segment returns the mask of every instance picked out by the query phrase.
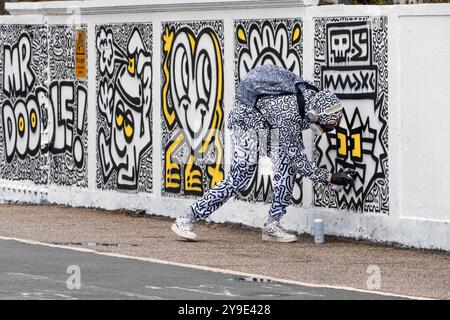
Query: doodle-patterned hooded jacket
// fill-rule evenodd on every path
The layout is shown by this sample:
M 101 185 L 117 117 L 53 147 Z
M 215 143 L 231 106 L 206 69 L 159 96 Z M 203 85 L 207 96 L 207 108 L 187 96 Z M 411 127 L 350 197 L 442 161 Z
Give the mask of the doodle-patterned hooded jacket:
M 288 93 L 295 94 L 297 91 L 297 86 L 306 82 L 299 76 L 281 67 L 274 65 L 263 65 L 251 70 L 241 81 L 236 90 L 236 100 L 243 104 L 250 106 L 254 106 L 260 95 L 274 95 L 282 93 Z
M 277 145 L 280 152 L 288 156 L 300 174 L 316 182 L 325 182 L 330 172 L 325 168 L 317 167 L 316 164 L 308 159 L 304 151 L 304 146 L 302 136 L 302 131 L 310 127 L 310 122 L 307 117 L 303 118 L 300 114 L 296 94 L 286 93 L 288 94 L 266 95 L 257 100 L 256 105 L 252 106 L 237 102 L 228 119 L 228 129 L 256 130 L 267 129 L 277 132 L 278 141 L 272 141 L 270 145 Z M 341 115 L 325 115 L 323 111 L 330 108 L 339 102 L 339 99 L 332 93 L 328 91 L 321 91 L 317 93 L 308 89 L 304 86 L 300 85 L 305 101 L 305 114 L 310 110 L 314 110 L 316 114 L 323 114 L 323 119 L 319 122 L 326 121 Z M 276 74 L 269 73 L 267 77 L 274 77 Z M 268 87 L 267 92 L 272 91 Z

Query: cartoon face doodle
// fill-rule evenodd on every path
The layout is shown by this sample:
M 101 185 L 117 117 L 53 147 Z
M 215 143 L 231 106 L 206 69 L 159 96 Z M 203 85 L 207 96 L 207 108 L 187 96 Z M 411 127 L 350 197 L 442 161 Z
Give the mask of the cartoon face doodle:
M 268 64 L 273 64 L 287 69 L 301 76 L 302 42 L 302 23 L 300 19 L 272 19 L 268 20 L 235 20 L 235 85 L 237 86 L 239 82 L 250 70 L 261 65 Z M 272 201 L 273 190 L 272 183 L 274 180 L 274 173 L 272 169 L 272 163 L 268 156 L 264 156 L 261 152 L 259 159 L 258 167 L 251 182 L 247 187 L 237 198 L 249 201 L 260 201 L 268 203 Z M 297 204 L 302 204 L 302 179 L 299 175 L 295 177 L 294 191 L 292 199 L 292 203 Z M 266 145 L 268 141 L 268 135 L 274 133 L 267 131 L 260 131 L 260 145 Z
M 100 113 L 106 120 L 108 124 L 108 129 L 100 128 L 98 138 L 99 153 L 104 181 L 108 181 L 112 173 L 115 171 L 117 187 L 123 189 L 136 190 L 138 186 L 142 153 L 148 150 L 152 142 L 151 131 L 151 66 L 150 53 L 145 46 L 138 28 L 133 29 L 127 43 L 126 52 L 116 43 L 112 39 L 113 32 L 102 27 L 97 36 L 97 48 L 108 52 L 99 52 L 99 68 L 105 77 L 100 84 L 98 96 L 98 105 Z M 109 77 L 109 70 L 112 70 L 113 77 Z M 109 130 L 109 138 L 105 132 Z
M 236 38 L 239 44 L 243 47 L 239 50 L 238 65 L 239 79 L 243 78 L 248 72 L 256 67 L 266 64 L 271 64 L 283 67 L 297 74 L 301 75 L 301 60 L 298 52 L 301 39 L 301 28 L 298 22 L 293 25 L 287 23 L 292 21 L 284 21 L 283 20 L 252 20 L 249 24 L 246 20 L 236 23 Z
M 337 94 L 344 102 L 345 107 L 343 118 L 334 131 L 317 138 L 315 142 L 314 158 L 319 166 L 325 166 L 333 172 L 352 168 L 356 172 L 354 182 L 340 192 L 336 192 L 328 185 L 318 183 L 314 184 L 314 205 L 360 212 L 389 213 L 388 151 L 388 88 L 387 73 L 382 70 L 387 70 L 387 38 L 386 17 L 347 17 L 345 18 L 324 18 L 316 19 L 315 44 L 326 42 L 327 51 L 315 50 L 315 80 L 318 85 Z
M 212 34 L 206 28 L 197 38 L 195 45 L 192 45 L 192 35 L 186 32 L 182 32 L 178 33 L 174 40 L 171 58 L 171 91 L 175 110 L 177 114 L 177 118 L 185 132 L 186 137 L 193 149 L 197 149 L 208 132 L 217 102 L 219 81 L 217 67 L 218 69 L 216 44 Z
M 330 33 L 330 49 L 332 58 L 329 59 L 334 59 L 335 63 L 347 62 L 350 51 L 351 46 L 350 31 L 348 30 L 332 30 Z
M 223 64 L 222 41 L 218 34 L 213 21 L 212 25 L 198 23 L 174 24 L 168 23 L 163 26 L 163 50 L 164 58 L 163 67 L 164 81 L 162 91 L 162 110 L 166 126 L 162 131 L 172 138 L 168 141 L 164 141 L 164 191 L 174 194 L 201 195 L 205 189 L 213 186 L 223 179 L 223 149 L 221 128 L 223 121 L 223 109 L 222 105 L 223 89 Z M 222 22 L 217 22 L 217 26 L 223 27 Z
M 340 25 L 335 23 L 327 25 L 328 57 L 328 63 L 333 66 L 342 66 L 350 64 L 353 66 L 360 65 L 368 65 L 372 62 L 370 60 L 371 42 L 370 35 L 367 23 L 358 23 L 352 23 L 344 28 Z
M 134 77 L 129 74 L 127 66 L 123 66 L 116 81 L 116 87 L 114 93 L 114 102 L 110 149 L 111 156 L 115 166 L 119 168 L 118 175 L 118 179 L 121 185 L 129 185 L 134 186 L 137 182 L 137 177 L 138 169 L 137 158 L 140 147 L 140 138 L 141 126 L 144 122 L 142 112 L 142 98 L 139 94 L 143 91 L 141 81 L 136 77 Z
M 53 35 L 53 39 L 52 37 L 53 43 L 53 50 L 54 58 L 57 60 L 62 60 L 63 58 L 64 52 L 62 44 L 62 40 L 61 36 L 60 31 L 56 29 Z

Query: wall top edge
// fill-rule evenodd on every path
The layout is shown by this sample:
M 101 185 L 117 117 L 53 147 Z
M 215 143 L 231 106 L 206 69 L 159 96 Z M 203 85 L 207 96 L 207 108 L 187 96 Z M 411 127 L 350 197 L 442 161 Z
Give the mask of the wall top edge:
M 391 13 L 398 16 L 425 16 L 430 15 L 435 16 L 439 15 L 446 16 L 450 15 L 450 3 L 430 4 L 400 5 L 373 6 L 361 5 L 345 5 L 307 6 L 316 0 L 200 0 L 171 0 L 169 4 L 168 0 L 87 0 L 85 1 L 60 1 L 38 2 L 11 2 L 5 3 L 6 10 L 12 15 L 72 15 L 77 13 L 85 15 L 94 14 L 112 14 L 158 12 L 197 11 L 226 10 L 253 9 L 293 7 L 308 7 L 308 15 L 312 17 L 351 15 L 355 14 L 372 15 L 377 15 Z
M 308 16 L 317 17 L 356 15 L 381 15 L 392 14 L 399 17 L 406 16 L 450 16 L 450 3 L 434 3 L 430 4 L 420 4 L 398 5 L 384 5 L 380 6 L 376 5 L 336 5 L 318 6 L 308 7 Z
M 44 22 L 42 16 L 34 15 L 26 15 L 16 16 L 4 15 L 0 15 L 0 24 L 9 24 L 13 25 L 24 24 L 28 25 L 41 24 Z
M 164 0 L 90 0 L 88 1 L 60 1 L 38 2 L 11 2 L 5 3 L 5 9 L 12 15 L 34 14 L 57 15 L 69 15 L 79 10 L 80 14 L 103 14 L 133 12 L 196 11 L 200 11 L 232 9 L 247 9 L 270 8 L 295 7 L 305 7 L 304 0 L 174 0 L 170 1 Z

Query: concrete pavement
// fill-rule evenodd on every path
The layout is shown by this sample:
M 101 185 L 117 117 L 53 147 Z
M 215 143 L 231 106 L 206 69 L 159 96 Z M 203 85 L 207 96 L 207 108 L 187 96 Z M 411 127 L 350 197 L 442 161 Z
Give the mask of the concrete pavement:
M 299 242 L 292 244 L 262 243 L 259 230 L 230 226 L 202 223 L 198 225 L 198 233 L 202 241 L 196 243 L 181 241 L 170 231 L 171 219 L 151 216 L 134 216 L 125 212 L 43 205 L 0 205 L 0 236 L 27 239 L 82 248 L 92 248 L 101 252 L 110 252 L 230 270 L 316 284 L 357 288 L 366 290 L 371 266 L 377 266 L 381 272 L 381 291 L 414 296 L 446 299 L 450 299 L 450 255 L 445 252 L 404 249 L 328 237 L 324 245 L 316 246 L 311 236 L 301 236 Z

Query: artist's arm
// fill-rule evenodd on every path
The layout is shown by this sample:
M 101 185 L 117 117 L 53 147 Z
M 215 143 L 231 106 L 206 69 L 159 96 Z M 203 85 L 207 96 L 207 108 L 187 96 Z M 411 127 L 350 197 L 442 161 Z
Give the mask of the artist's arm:
M 330 182 L 331 174 L 326 168 L 318 167 L 315 162 L 309 160 L 304 149 L 301 127 L 299 121 L 295 121 L 285 120 L 285 124 L 280 131 L 280 136 L 282 136 L 280 143 L 281 148 L 285 151 L 298 172 L 304 177 L 308 178 L 315 182 Z
M 301 175 L 310 179 L 315 182 L 323 182 L 330 183 L 334 185 L 346 186 L 352 183 L 355 177 L 355 170 L 349 169 L 333 173 L 329 172 L 328 169 L 322 167 L 318 167 L 315 162 L 310 161 L 304 152 L 304 149 L 301 136 L 300 137 L 300 144 L 301 148 L 297 152 L 295 159 L 295 163 L 297 170 Z
M 309 160 L 303 150 L 298 152 L 295 160 L 295 164 L 299 173 L 304 177 L 308 178 L 315 182 L 330 182 L 331 175 L 329 171 L 325 168 L 319 167 L 313 162 Z
M 301 148 L 297 152 L 294 161 L 297 170 L 302 176 L 306 177 L 315 182 L 323 182 L 330 183 L 334 185 L 346 186 L 352 183 L 354 179 L 356 174 L 353 169 L 348 169 L 333 173 L 329 172 L 328 169 L 322 167 L 318 167 L 315 162 L 310 161 L 304 152 L 304 149 L 301 137 L 300 138 L 300 144 Z

